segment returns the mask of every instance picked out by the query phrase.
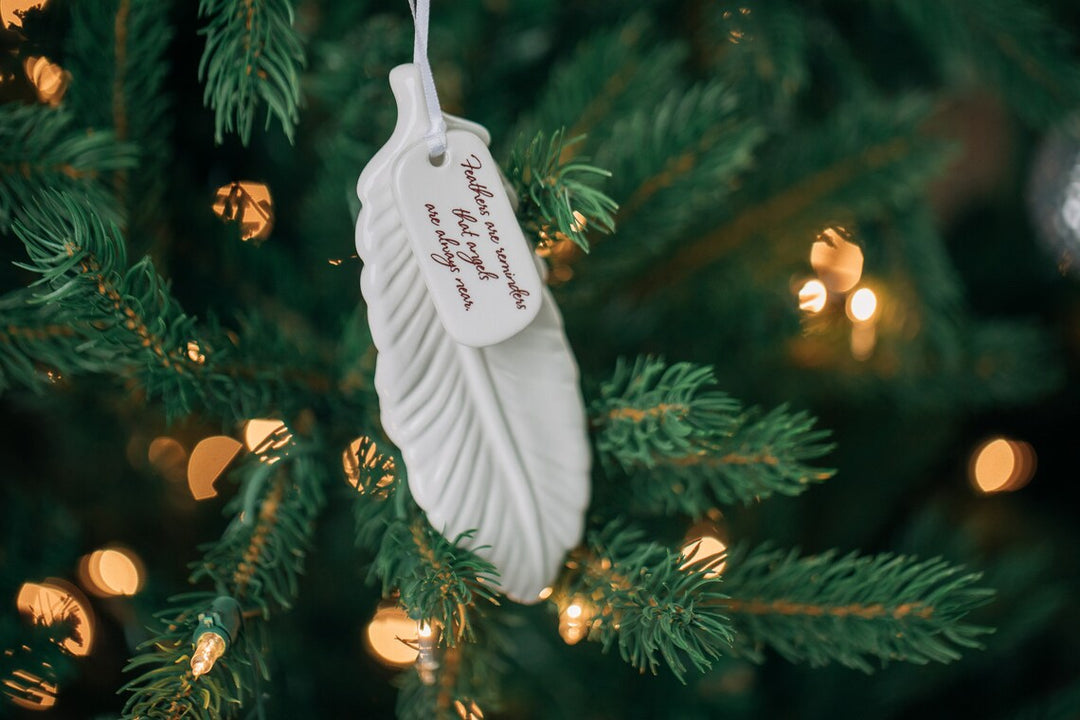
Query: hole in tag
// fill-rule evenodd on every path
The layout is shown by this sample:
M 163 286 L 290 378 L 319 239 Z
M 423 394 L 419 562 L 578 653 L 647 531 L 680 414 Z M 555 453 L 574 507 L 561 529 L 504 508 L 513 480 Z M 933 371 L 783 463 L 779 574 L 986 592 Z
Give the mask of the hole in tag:
M 446 163 L 447 159 L 447 152 L 444 152 L 439 155 L 429 155 L 429 161 L 432 166 L 437 167 L 441 167 Z

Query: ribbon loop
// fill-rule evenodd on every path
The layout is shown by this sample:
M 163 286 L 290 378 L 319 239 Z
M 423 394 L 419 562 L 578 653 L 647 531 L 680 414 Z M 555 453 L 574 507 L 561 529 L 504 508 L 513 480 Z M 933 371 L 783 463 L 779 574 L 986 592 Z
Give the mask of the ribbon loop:
M 430 12 L 430 0 L 409 0 L 415 27 L 413 62 L 419 67 L 430 126 L 425 138 L 429 148 L 430 158 L 434 161 L 441 160 L 447 148 L 446 125 L 441 109 L 428 56 L 428 35 Z

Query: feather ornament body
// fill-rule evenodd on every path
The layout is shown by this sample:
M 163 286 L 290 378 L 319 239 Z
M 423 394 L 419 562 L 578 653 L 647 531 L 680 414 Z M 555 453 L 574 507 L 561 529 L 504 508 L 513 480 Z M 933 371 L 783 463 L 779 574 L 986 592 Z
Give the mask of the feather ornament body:
M 568 345 L 554 298 L 544 287 L 538 317 L 513 337 L 488 347 L 470 347 L 454 341 L 442 326 L 402 222 L 393 190 L 394 163 L 404 150 L 422 140 L 428 126 L 418 68 L 410 64 L 395 68 L 389 76 L 399 112 L 393 135 L 363 170 L 357 186 L 362 208 L 357 222 L 356 249 L 364 263 L 361 284 L 374 343 L 378 351 L 375 378 L 384 430 L 401 451 L 410 491 L 434 528 L 496 565 L 503 593 L 520 602 L 535 602 L 540 591 L 555 579 L 567 551 L 580 542 L 589 495 L 590 452 L 576 363 Z M 447 116 L 449 129 L 469 131 L 489 144 L 488 131 L 475 123 Z

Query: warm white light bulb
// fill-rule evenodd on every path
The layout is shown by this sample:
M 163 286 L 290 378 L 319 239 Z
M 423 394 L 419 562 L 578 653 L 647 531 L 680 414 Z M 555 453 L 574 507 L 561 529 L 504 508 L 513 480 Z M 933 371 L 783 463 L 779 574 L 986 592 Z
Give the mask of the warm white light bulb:
M 221 636 L 214 632 L 207 631 L 199 636 L 196 648 L 191 659 L 191 670 L 195 679 L 209 672 L 213 667 L 217 660 L 223 656 L 226 650 L 226 642 Z
M 877 309 L 877 298 L 874 292 L 870 289 L 865 287 L 858 290 L 849 298 L 848 307 L 848 312 L 849 316 L 853 321 L 860 322 L 864 322 L 870 320 L 874 315 Z
M 584 639 L 589 633 L 592 610 L 586 611 L 586 606 L 579 600 L 574 599 L 560 614 L 559 631 L 565 642 L 572 645 Z
M 726 567 L 725 553 L 727 546 L 721 539 L 713 535 L 706 534 L 688 541 L 681 548 L 681 557 L 683 561 L 679 569 L 684 571 L 702 568 L 704 571 L 702 576 L 709 579 L 719 577 Z
M 436 645 L 437 641 L 436 628 L 426 621 L 420 621 L 417 628 L 418 642 L 418 656 L 416 662 L 416 669 L 422 682 L 429 686 L 435 684 L 440 665 L 436 651 Z
M 820 280 L 812 279 L 805 282 L 798 292 L 799 308 L 806 312 L 813 313 L 817 313 L 823 310 L 828 300 L 828 292 L 826 286 Z

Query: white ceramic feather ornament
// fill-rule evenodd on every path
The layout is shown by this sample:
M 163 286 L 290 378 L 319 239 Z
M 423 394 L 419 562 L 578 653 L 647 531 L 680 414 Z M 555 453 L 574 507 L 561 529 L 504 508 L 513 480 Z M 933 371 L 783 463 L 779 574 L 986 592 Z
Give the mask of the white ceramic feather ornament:
M 357 223 L 356 248 L 364 263 L 361 284 L 374 343 L 378 351 L 375 378 L 385 432 L 401 450 L 410 491 L 434 527 L 452 541 L 469 530 L 476 533 L 460 542 L 497 567 L 502 592 L 521 602 L 535 602 L 539 592 L 557 576 L 566 552 L 580 541 L 589 493 L 590 452 L 577 370 L 554 299 L 543 285 L 488 150 L 488 131 L 473 123 L 446 115 L 446 151 L 439 166 L 429 159 L 429 116 L 419 67 L 412 63 L 394 68 L 389 77 L 399 115 L 391 137 L 364 169 L 357 185 L 362 207 Z

